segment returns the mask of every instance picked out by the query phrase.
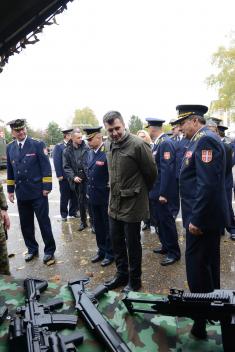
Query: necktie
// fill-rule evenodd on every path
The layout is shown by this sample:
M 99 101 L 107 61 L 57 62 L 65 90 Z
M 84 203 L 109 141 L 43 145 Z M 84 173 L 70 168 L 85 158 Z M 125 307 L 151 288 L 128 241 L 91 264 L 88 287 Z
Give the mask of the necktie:
M 19 143 L 19 153 L 21 153 L 22 149 L 22 143 Z

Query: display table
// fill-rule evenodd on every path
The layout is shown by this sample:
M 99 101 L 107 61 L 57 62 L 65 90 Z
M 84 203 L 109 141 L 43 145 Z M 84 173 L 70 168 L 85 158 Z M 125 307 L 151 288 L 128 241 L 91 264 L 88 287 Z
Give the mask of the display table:
M 140 352 L 165 352 L 169 351 L 174 352 L 194 351 L 203 352 L 222 352 L 220 325 L 207 325 L 208 337 L 207 341 L 197 341 L 189 336 L 192 323 L 191 319 L 160 316 L 156 316 L 148 314 L 137 314 L 130 316 L 121 300 L 122 294 L 112 291 L 100 298 L 98 307 L 100 311 L 116 330 L 128 345 L 131 351 Z M 5 276 L 0 276 L 0 305 L 7 304 L 10 316 L 14 314 L 16 307 L 24 305 L 25 299 L 23 285 L 23 281 Z M 56 298 L 62 298 L 64 302 L 63 308 L 56 311 L 68 314 L 76 314 L 74 307 L 74 301 L 66 284 L 60 285 L 49 281 L 47 290 L 41 293 L 40 302 L 45 302 L 49 299 Z M 84 335 L 84 343 L 76 348 L 82 352 L 103 352 L 106 350 L 89 331 L 81 319 L 79 317 L 77 329 Z M 0 352 L 8 351 L 7 343 L 7 339 L 9 320 L 9 316 L 0 327 Z M 154 295 L 138 293 L 131 293 L 136 297 L 142 297 L 143 295 L 151 299 Z M 60 332 L 65 333 L 69 330 Z

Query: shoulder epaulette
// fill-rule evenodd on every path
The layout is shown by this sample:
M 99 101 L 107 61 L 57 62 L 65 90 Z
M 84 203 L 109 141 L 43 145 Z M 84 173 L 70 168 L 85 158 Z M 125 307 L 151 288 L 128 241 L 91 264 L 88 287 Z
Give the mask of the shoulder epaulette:
M 202 131 L 198 133 L 197 133 L 195 137 L 194 136 L 193 141 L 197 141 L 202 138 L 202 137 L 206 135 L 207 134 L 203 131 Z
M 9 145 L 15 141 L 16 140 L 13 140 L 11 141 L 6 145 Z
M 105 146 L 103 144 L 100 150 L 101 152 L 105 152 L 106 150 L 105 151 Z
M 31 137 L 31 139 L 37 141 L 38 142 L 40 142 L 43 141 L 37 138 Z

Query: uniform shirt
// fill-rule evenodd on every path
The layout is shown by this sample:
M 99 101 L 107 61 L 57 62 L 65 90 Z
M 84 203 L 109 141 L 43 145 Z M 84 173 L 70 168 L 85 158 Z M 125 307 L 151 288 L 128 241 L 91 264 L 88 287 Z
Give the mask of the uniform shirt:
M 58 143 L 55 147 L 53 151 L 53 159 L 56 175 L 58 177 L 62 177 L 66 178 L 66 176 L 63 167 L 63 158 L 62 160 L 63 151 L 66 147 L 67 144 L 64 140 L 63 143 Z
M 186 229 L 190 222 L 202 230 L 214 230 L 223 229 L 228 222 L 228 207 L 225 189 L 225 175 L 226 159 L 224 147 L 218 136 L 206 127 L 202 127 L 191 139 L 184 157 L 180 173 L 180 190 L 183 222 Z

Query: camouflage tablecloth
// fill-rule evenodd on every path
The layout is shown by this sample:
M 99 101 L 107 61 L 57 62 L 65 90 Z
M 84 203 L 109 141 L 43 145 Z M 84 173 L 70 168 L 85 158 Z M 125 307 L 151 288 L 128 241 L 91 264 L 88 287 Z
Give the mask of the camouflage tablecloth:
M 130 316 L 127 311 L 121 300 L 122 295 L 111 291 L 100 298 L 99 309 L 120 335 L 127 344 L 131 351 L 140 352 L 165 352 L 169 351 L 176 352 L 190 351 L 211 352 L 219 352 L 223 351 L 221 343 L 221 334 L 219 325 L 207 325 L 208 337 L 207 341 L 197 341 L 188 335 L 193 322 L 189 319 L 150 315 L 141 313 Z M 9 311 L 9 316 L 13 314 L 17 306 L 24 305 L 25 296 L 24 298 L 23 282 L 6 276 L 0 276 L 0 305 L 7 304 Z M 62 298 L 64 302 L 63 308 L 57 311 L 69 314 L 75 314 L 74 306 L 74 302 L 67 285 L 60 285 L 53 282 L 49 282 L 48 289 L 41 294 L 40 302 L 45 302 L 49 299 L 54 298 Z M 84 335 L 84 343 L 76 348 L 82 352 L 103 352 L 106 350 L 89 331 L 79 318 L 77 329 Z M 8 317 L 0 327 L 0 352 L 8 351 L 7 342 L 7 337 L 9 321 Z M 132 293 L 133 297 L 144 297 L 153 298 L 152 294 Z M 61 332 L 65 334 L 70 330 L 65 330 Z

